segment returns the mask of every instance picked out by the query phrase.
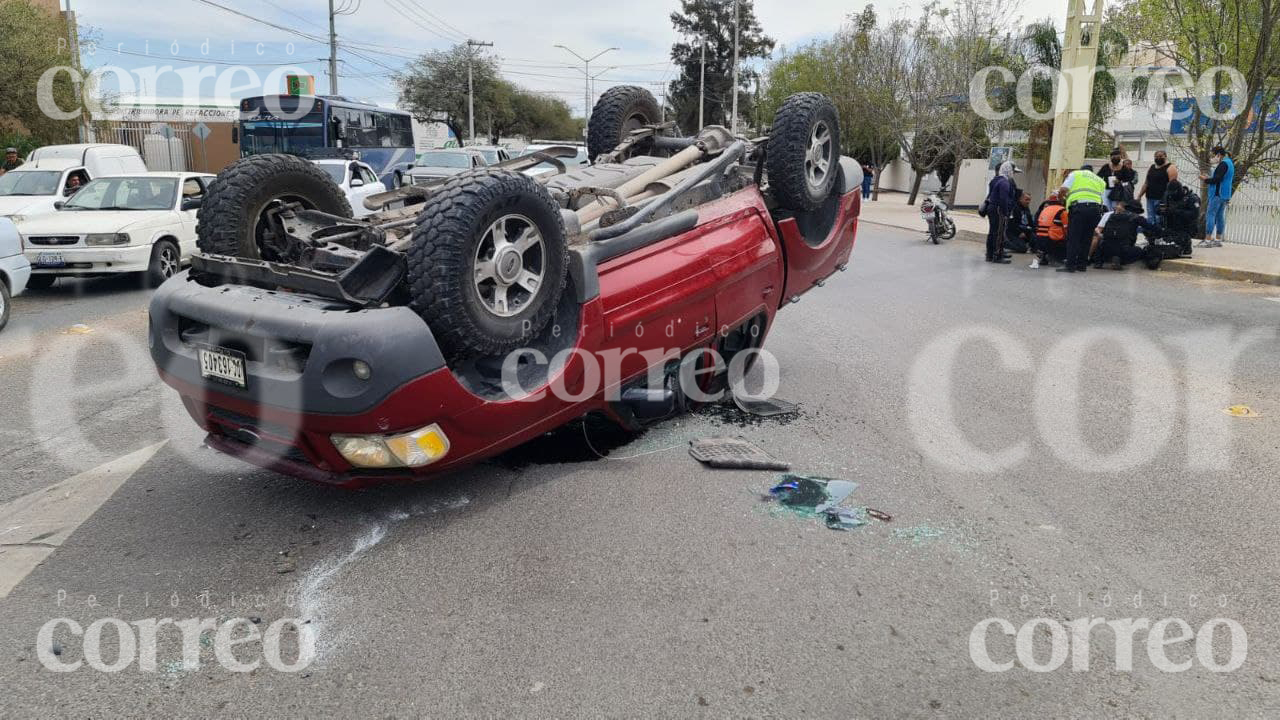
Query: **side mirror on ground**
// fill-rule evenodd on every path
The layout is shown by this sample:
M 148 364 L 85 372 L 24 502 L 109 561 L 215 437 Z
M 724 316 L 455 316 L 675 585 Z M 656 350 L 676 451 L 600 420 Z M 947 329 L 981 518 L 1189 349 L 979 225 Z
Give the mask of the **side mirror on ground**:
M 202 206 L 203 198 L 184 198 L 181 205 L 181 210 L 186 211 L 197 210 Z

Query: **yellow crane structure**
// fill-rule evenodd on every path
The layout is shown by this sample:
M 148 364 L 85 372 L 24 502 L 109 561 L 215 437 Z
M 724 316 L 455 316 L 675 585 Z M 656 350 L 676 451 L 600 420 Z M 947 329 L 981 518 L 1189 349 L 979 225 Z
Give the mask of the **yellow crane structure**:
M 1103 0 L 1069 0 L 1065 32 L 1062 48 L 1058 94 L 1066 93 L 1066 102 L 1058 104 L 1049 156 L 1049 173 L 1047 187 L 1055 189 L 1066 171 L 1078 169 L 1085 159 L 1093 83 L 1098 56 L 1104 5 Z

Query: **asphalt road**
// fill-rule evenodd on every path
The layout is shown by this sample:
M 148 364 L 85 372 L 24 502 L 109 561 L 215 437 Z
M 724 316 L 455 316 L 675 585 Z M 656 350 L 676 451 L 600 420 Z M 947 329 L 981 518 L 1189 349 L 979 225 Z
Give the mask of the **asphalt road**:
M 1121 716 L 1274 717 L 1280 710 L 1276 537 L 1280 361 L 1275 290 L 1131 270 L 1070 275 L 983 263 L 973 243 L 926 246 L 917 234 L 865 225 L 849 270 L 781 314 L 767 345 L 782 368 L 779 395 L 803 405 L 797 418 L 752 424 L 732 412 L 704 413 L 668 422 L 625 444 L 597 434 L 592 445 L 613 448 L 599 460 L 574 433 L 429 485 L 349 493 L 304 484 L 230 461 L 200 447 L 200 436 L 145 361 L 145 292 L 109 282 L 64 288 L 17 299 L 14 325 L 1 336 L 0 503 L 10 510 L 39 491 L 49 506 L 89 483 L 120 485 L 70 536 L 54 545 L 19 548 L 48 554 L 0 604 L 0 683 L 6 690 L 4 716 L 739 716 L 942 717 Z M 264 629 L 279 618 L 300 618 L 318 645 L 306 670 L 233 673 L 218 664 L 206 636 L 199 669 L 184 669 L 175 637 L 160 640 L 157 670 L 51 672 L 42 665 L 39 631 L 50 620 L 250 618 Z M 1167 650 L 1190 669 L 1169 673 L 1151 661 L 1144 632 L 1132 644 L 1132 669 L 1119 669 L 1126 651 L 1106 626 L 1082 642 L 1089 668 L 981 670 L 970 653 L 970 632 L 981 620 L 1000 617 L 1017 629 L 1036 617 L 1063 622 L 1081 617 L 1183 619 L 1194 632 L 1213 617 L 1232 620 L 1247 634 L 1247 656 L 1237 669 L 1211 673 L 1190 640 Z M 842 533 L 760 501 L 777 473 L 703 470 L 684 451 L 689 438 L 727 434 L 747 436 L 805 473 L 858 482 L 847 504 L 882 509 L 894 518 Z M 85 657 L 84 641 L 62 627 L 42 653 L 68 664 Z M 1050 663 L 1055 640 L 1045 622 L 1026 631 L 1034 663 Z M 1015 660 L 1014 640 L 996 629 L 987 634 L 992 661 Z M 1205 646 L 1210 663 L 1230 663 L 1225 626 Z M 108 625 L 102 657 L 117 658 L 116 629 Z M 259 642 L 238 647 L 242 662 L 264 657 Z M 1262 417 L 1230 418 L 1222 409 L 1245 404 Z M 1230 345 L 1258 332 L 1229 367 Z

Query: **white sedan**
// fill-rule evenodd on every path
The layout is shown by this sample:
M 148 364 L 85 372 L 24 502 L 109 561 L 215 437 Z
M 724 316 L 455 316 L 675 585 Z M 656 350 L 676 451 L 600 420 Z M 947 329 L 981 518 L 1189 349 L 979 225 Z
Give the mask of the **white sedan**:
M 24 218 L 17 226 L 25 242 L 25 253 L 33 268 L 29 288 L 40 289 L 51 287 L 59 276 L 94 276 L 120 273 L 145 272 L 150 282 L 156 285 L 175 274 L 196 249 L 196 215 L 214 175 L 170 172 L 114 176 L 92 180 L 65 202 L 59 203 L 55 212 Z
M 385 184 L 379 181 L 372 167 L 362 162 L 339 159 L 326 159 L 312 161 L 326 171 L 347 197 L 355 217 L 363 217 L 375 212 L 365 207 L 364 199 L 372 195 L 383 193 L 387 191 Z
M 11 312 L 11 298 L 24 293 L 30 274 L 30 266 L 22 251 L 21 240 L 14 224 L 8 218 L 0 217 L 0 330 L 8 323 Z

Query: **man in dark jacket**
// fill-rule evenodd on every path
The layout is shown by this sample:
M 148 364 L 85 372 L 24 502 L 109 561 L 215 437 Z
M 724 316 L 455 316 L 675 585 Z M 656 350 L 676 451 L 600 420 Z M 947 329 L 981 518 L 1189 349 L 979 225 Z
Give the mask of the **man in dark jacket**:
M 1007 161 L 1000 166 L 996 176 L 990 181 L 986 201 L 986 215 L 989 225 L 989 230 L 986 242 L 986 261 L 1007 264 L 1011 262 L 1010 256 L 1004 252 L 1004 241 L 1008 220 L 1017 206 L 1017 189 L 1013 179 L 1013 174 L 1019 171 L 1014 163 Z
M 1158 208 L 1160 219 L 1166 230 L 1166 239 L 1175 244 L 1181 249 L 1183 256 L 1192 256 L 1192 238 L 1197 228 L 1200 204 L 1198 195 L 1177 180 L 1170 180 L 1163 199 Z
M 1131 201 L 1119 209 L 1106 213 L 1101 219 L 1096 229 L 1092 247 L 1092 254 L 1096 267 L 1102 267 L 1104 263 L 1110 263 L 1111 269 L 1122 270 L 1123 266 L 1149 257 L 1156 252 L 1153 241 L 1160 233 L 1160 227 L 1144 218 L 1141 204 Z M 1137 235 L 1140 231 L 1148 238 L 1147 248 L 1136 247 Z
M 3 164 L 0 167 L 0 176 L 23 165 L 23 161 L 19 157 L 17 149 L 13 147 L 6 148 Z

